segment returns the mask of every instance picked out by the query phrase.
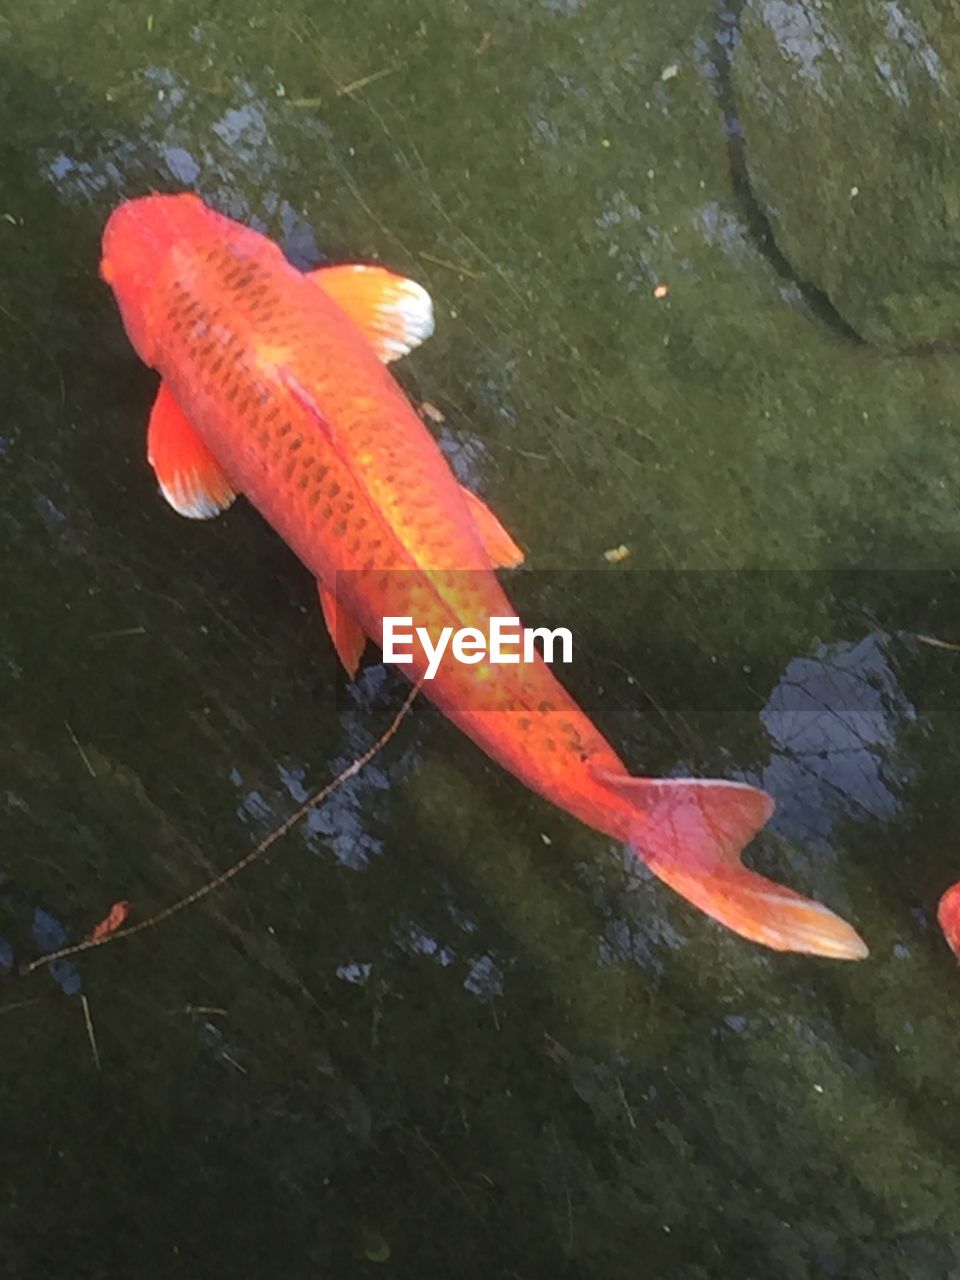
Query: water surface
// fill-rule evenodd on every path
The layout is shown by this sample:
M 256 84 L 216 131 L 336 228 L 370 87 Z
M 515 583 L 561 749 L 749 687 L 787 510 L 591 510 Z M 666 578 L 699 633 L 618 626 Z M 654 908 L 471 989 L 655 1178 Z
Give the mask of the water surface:
M 151 934 L 2 986 L 5 1265 L 10 1276 L 406 1276 L 939 1277 L 960 1272 L 960 1170 L 953 1141 L 960 978 L 932 920 L 938 893 L 958 875 L 959 659 L 915 640 L 917 632 L 959 641 L 957 363 L 951 351 L 893 355 L 858 341 L 774 251 L 733 154 L 727 61 L 737 17 L 704 4 L 585 0 L 239 4 L 45 2 L 26 9 L 0 0 L 0 490 L 1 963 L 83 935 L 120 897 L 143 919 L 237 858 L 373 739 L 400 704 L 403 684 L 371 660 L 352 689 L 335 663 L 308 575 L 243 502 L 210 525 L 179 520 L 158 497 L 143 454 L 154 381 L 132 354 L 96 268 L 101 224 L 121 197 L 188 188 L 279 239 L 296 263 L 375 258 L 424 282 L 437 301 L 438 332 L 399 373 L 413 398 L 439 408 L 444 449 L 529 552 L 509 588 L 528 619 L 571 624 L 579 647 L 570 687 L 637 771 L 747 777 L 769 786 L 781 807 L 752 860 L 856 920 L 874 954 L 859 967 L 772 955 L 726 934 L 644 874 L 622 850 L 549 808 L 492 765 L 424 704 L 373 765 L 243 879 Z M 83 995 L 95 1029 L 100 1071 L 83 1021 Z M 612 567 L 603 552 L 624 544 L 631 556 Z

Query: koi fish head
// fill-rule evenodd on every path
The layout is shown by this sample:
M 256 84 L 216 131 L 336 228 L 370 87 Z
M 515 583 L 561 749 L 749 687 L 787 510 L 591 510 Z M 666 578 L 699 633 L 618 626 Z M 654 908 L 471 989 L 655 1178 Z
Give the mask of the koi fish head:
M 127 332 L 137 352 L 146 363 L 151 364 L 150 301 L 158 278 L 167 265 L 176 246 L 196 241 L 202 233 L 209 232 L 210 222 L 219 218 L 196 195 L 184 193 L 176 195 L 154 195 L 124 202 L 110 216 L 103 234 L 100 274 L 115 294 Z

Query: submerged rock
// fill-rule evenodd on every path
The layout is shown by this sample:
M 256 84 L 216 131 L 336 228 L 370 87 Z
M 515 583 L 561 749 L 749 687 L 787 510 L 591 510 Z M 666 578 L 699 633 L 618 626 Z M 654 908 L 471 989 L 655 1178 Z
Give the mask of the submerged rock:
M 891 348 L 960 344 L 960 118 L 956 109 L 960 87 L 960 18 L 955 7 L 925 0 L 746 0 L 741 16 L 741 41 L 733 57 L 733 83 L 745 135 L 747 167 L 754 193 L 769 220 L 777 245 L 800 278 L 823 291 L 846 323 L 868 342 Z

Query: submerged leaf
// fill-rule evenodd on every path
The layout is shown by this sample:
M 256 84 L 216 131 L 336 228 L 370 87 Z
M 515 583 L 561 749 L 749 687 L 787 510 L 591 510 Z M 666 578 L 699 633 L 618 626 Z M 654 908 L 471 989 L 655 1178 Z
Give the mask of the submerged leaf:
M 370 1262 L 382 1263 L 388 1261 L 391 1255 L 390 1244 L 377 1233 L 368 1229 L 364 1234 L 364 1250 L 365 1256 Z
M 112 933 L 121 927 L 129 915 L 132 904 L 124 899 L 113 904 L 108 913 L 91 931 L 88 936 L 88 940 L 95 941 Z

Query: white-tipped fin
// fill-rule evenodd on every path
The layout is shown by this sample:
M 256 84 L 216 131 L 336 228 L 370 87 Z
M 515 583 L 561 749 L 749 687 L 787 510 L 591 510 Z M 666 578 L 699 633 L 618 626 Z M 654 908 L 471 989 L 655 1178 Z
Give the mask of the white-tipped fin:
M 418 283 L 380 267 L 360 264 L 348 264 L 322 268 L 310 273 L 310 277 L 362 330 L 382 360 L 388 363 L 408 353 L 430 336 L 434 330 L 434 315 L 431 297 Z
M 155 472 L 163 496 L 178 513 L 191 519 L 210 519 L 231 505 L 236 496 L 219 463 L 202 440 L 165 384 L 161 384 L 148 424 L 148 459 Z

